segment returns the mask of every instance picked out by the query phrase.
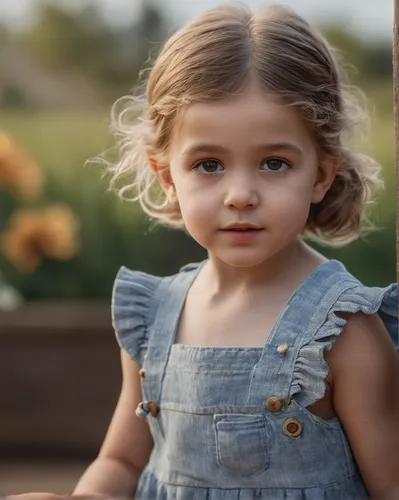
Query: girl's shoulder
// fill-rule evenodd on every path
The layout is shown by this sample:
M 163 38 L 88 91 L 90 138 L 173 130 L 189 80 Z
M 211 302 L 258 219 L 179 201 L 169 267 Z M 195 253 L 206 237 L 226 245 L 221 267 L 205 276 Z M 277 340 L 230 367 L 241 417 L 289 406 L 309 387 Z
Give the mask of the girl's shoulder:
M 366 315 L 378 314 L 381 318 L 396 347 L 398 347 L 399 342 L 398 333 L 398 286 L 396 282 L 383 287 L 379 286 L 370 286 L 363 284 L 360 280 L 356 278 L 341 264 L 344 271 L 342 278 L 338 280 L 342 291 L 332 305 L 329 315 L 332 316 L 335 312 L 354 313 L 362 313 Z
M 300 290 L 296 293 L 292 303 L 293 307 L 287 313 L 285 326 L 298 331 L 297 340 L 298 353 L 295 358 L 294 363 L 290 397 L 296 396 L 297 402 L 306 407 L 323 398 L 325 391 L 325 380 L 329 372 L 328 365 L 324 356 L 325 351 L 330 351 L 341 334 L 347 327 L 347 323 L 353 323 L 352 319 L 356 317 L 358 323 L 359 317 L 365 326 L 372 328 L 375 323 L 375 314 L 380 317 L 394 345 L 398 350 L 398 287 L 396 283 L 384 287 L 370 286 L 365 285 L 350 273 L 340 261 L 332 260 L 322 265 L 306 279 Z
M 124 349 L 137 364 L 141 367 L 147 347 L 149 332 L 154 322 L 161 302 L 170 289 L 169 284 L 190 271 L 195 271 L 201 263 L 192 263 L 182 267 L 178 273 L 171 276 L 161 277 L 144 272 L 130 269 L 123 266 L 119 269 L 114 282 L 111 309 L 113 326 L 119 346 Z
M 399 345 L 398 332 L 398 285 L 394 283 L 383 287 L 366 285 L 348 271 L 342 262 L 333 259 L 326 262 L 309 275 L 302 286 L 299 295 L 304 305 L 304 309 L 311 310 L 313 319 L 321 325 L 317 332 L 328 330 L 331 336 L 331 331 L 339 333 L 346 322 L 342 317 L 340 313 L 354 314 L 359 313 L 366 315 L 378 314 L 381 318 L 395 345 Z

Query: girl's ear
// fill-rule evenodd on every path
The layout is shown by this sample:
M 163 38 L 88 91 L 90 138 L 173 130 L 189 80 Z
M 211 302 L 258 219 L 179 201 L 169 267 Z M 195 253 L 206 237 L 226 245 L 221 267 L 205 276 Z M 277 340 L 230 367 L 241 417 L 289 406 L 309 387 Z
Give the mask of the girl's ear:
M 151 153 L 146 153 L 146 156 L 147 160 L 151 167 L 155 174 L 156 172 L 156 175 L 158 171 L 158 169 L 159 171 L 157 162 L 154 157 L 149 154 Z
M 170 171 L 169 165 L 160 165 L 154 157 L 147 153 L 147 159 L 152 169 L 156 175 L 159 182 L 162 188 L 167 195 L 171 191 L 171 187 L 174 191 L 174 186 Z
M 326 158 L 319 163 L 319 165 L 316 180 L 313 188 L 312 199 L 311 198 L 312 203 L 320 203 L 331 186 L 334 180 L 340 165 L 340 161 L 339 158 Z

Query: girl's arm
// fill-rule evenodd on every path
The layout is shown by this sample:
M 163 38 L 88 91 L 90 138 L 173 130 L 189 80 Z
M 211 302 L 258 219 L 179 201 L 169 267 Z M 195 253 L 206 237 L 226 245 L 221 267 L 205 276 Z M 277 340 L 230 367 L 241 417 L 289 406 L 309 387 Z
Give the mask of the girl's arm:
M 142 394 L 138 366 L 122 349 L 121 354 L 121 360 L 123 380 L 121 394 L 107 434 L 98 457 L 87 469 L 76 486 L 73 495 L 105 495 L 117 497 L 133 496 L 136 490 L 138 479 L 149 458 L 153 444 L 149 428 L 145 420 L 135 416 L 135 410 L 142 398 Z
M 332 377 L 333 398 L 335 409 L 344 427 L 363 478 L 371 496 L 399 494 L 399 363 L 396 351 L 382 322 L 378 315 L 366 315 L 360 313 L 350 316 L 344 329 L 331 350 L 325 354 Z

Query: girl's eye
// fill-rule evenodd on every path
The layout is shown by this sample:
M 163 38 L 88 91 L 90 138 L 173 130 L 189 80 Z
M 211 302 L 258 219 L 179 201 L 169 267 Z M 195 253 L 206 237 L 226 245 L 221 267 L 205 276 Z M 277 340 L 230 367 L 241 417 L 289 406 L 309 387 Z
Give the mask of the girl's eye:
M 214 160 L 205 160 L 200 162 L 198 162 L 194 167 L 194 171 L 195 169 L 198 173 L 207 174 L 217 173 L 223 170 L 224 170 L 222 166 L 218 161 Z
M 261 169 L 266 170 L 266 171 L 279 172 L 292 168 L 292 166 L 287 162 L 281 159 L 275 158 L 271 158 L 266 160 L 262 163 Z

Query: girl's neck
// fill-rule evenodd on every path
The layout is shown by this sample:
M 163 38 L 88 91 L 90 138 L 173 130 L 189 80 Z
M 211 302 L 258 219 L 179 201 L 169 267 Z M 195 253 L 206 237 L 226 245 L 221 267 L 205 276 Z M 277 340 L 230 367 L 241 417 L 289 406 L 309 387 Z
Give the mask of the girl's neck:
M 248 293 L 267 288 L 277 285 L 282 286 L 285 282 L 295 283 L 299 283 L 314 269 L 326 259 L 317 252 L 301 241 L 299 239 L 274 256 L 258 265 L 251 267 L 234 267 L 227 264 L 216 257 L 210 254 L 208 263 L 204 269 L 204 278 L 207 283 L 207 287 L 212 297 L 229 295 L 239 293 Z

